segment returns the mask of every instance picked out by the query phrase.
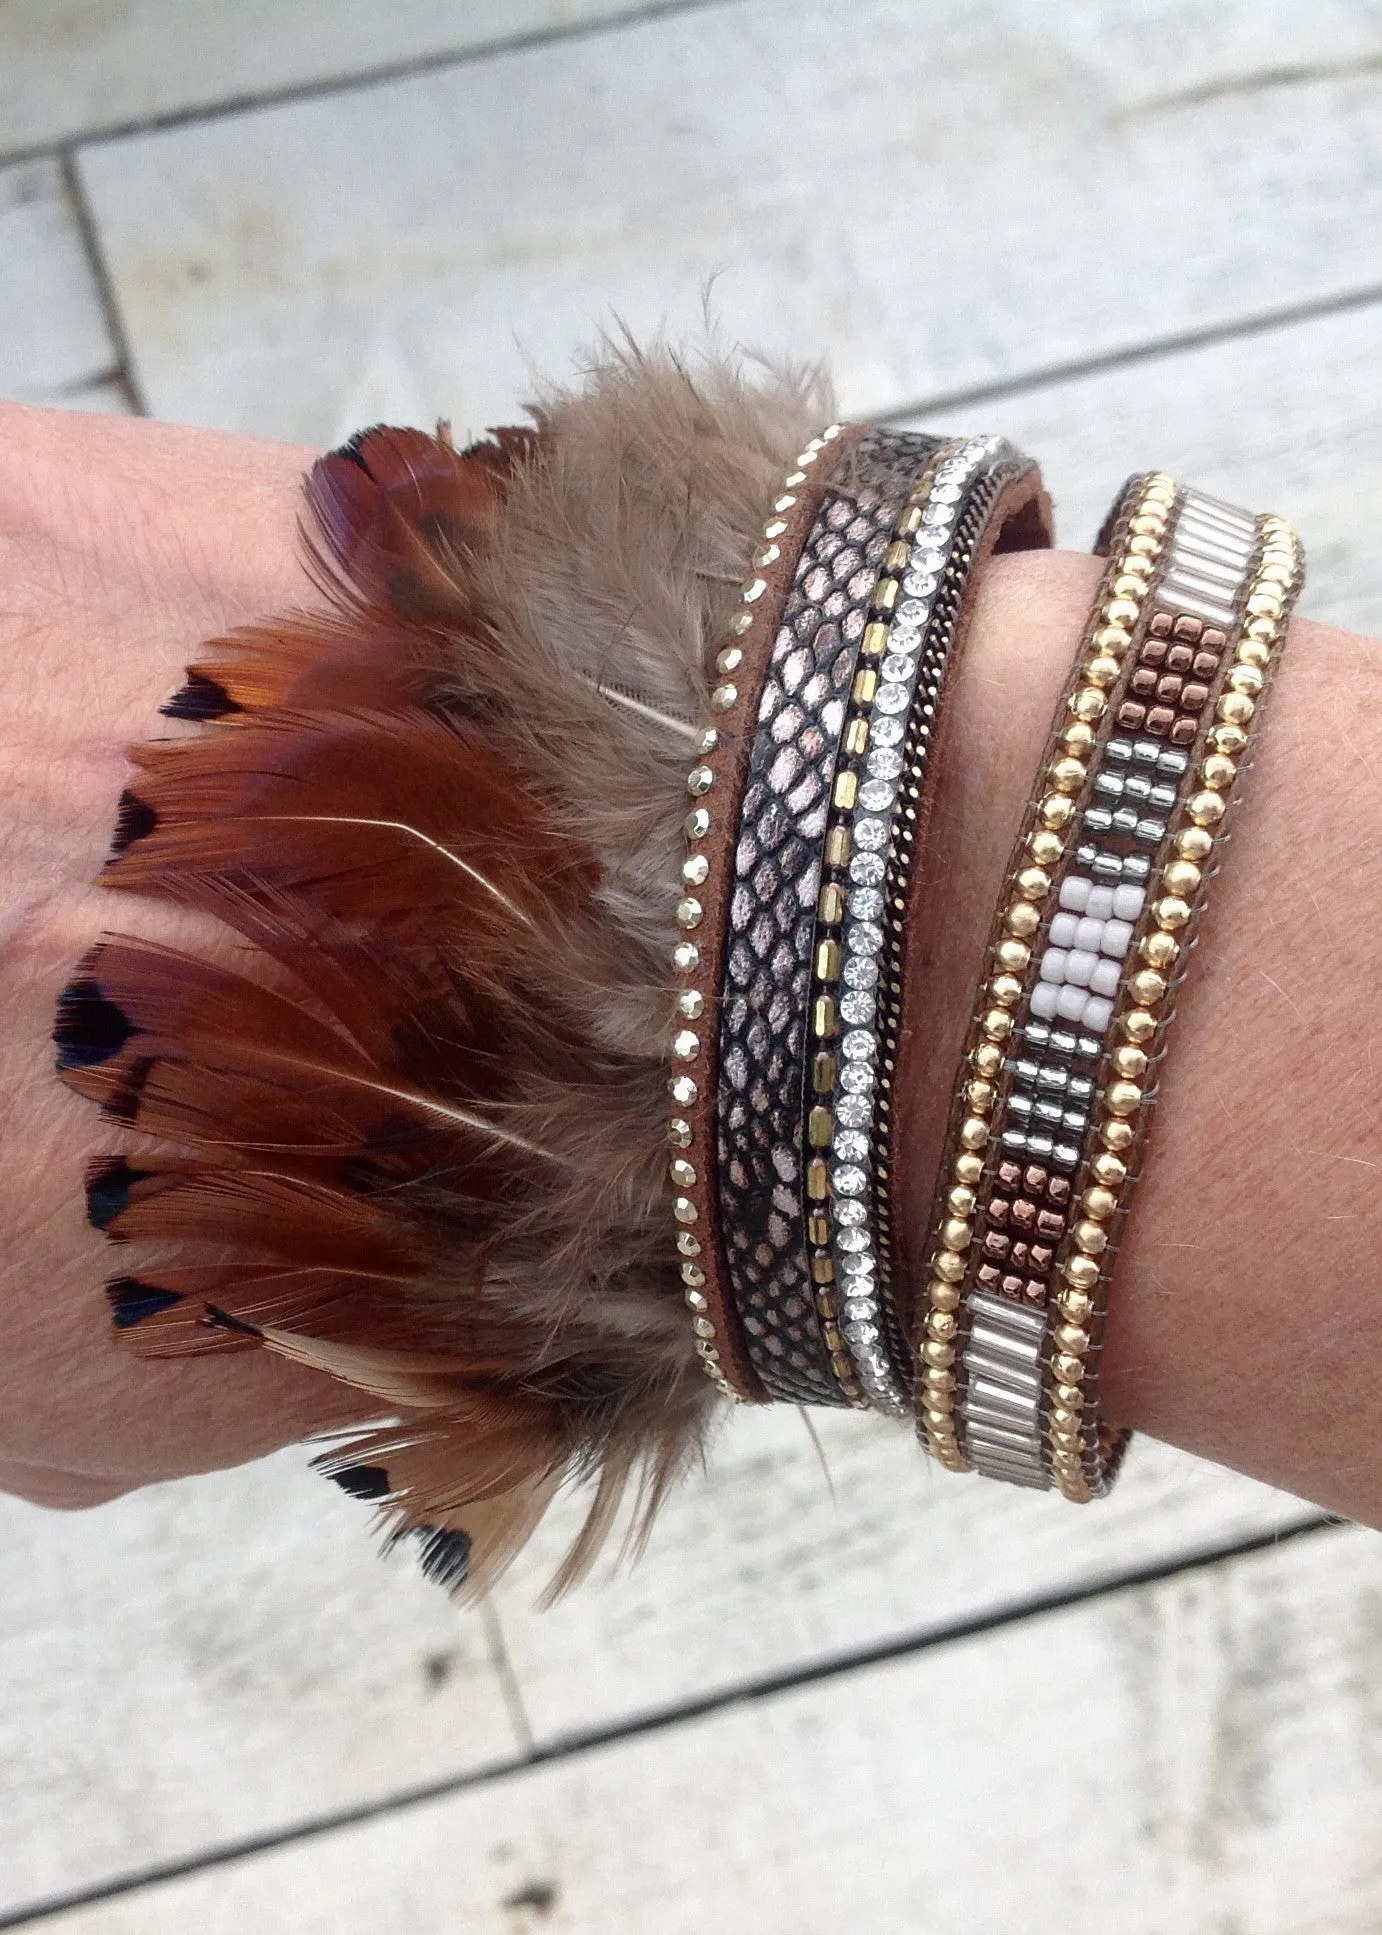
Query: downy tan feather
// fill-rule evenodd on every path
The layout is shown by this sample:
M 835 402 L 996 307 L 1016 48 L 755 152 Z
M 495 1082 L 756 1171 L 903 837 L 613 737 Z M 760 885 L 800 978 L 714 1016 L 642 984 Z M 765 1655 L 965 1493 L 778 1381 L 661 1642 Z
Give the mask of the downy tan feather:
M 104 1159 L 88 1178 L 92 1220 L 123 1248 L 110 1297 L 119 1336 L 147 1354 L 266 1347 L 356 1387 L 381 1422 L 330 1446 L 323 1467 L 378 1509 L 390 1538 L 417 1533 L 424 1566 L 454 1592 L 475 1593 L 497 1577 L 564 1482 L 594 1487 L 585 1526 L 553 1585 L 560 1591 L 588 1567 L 632 1486 L 636 1542 L 677 1475 L 699 1455 L 718 1400 L 694 1355 L 670 1235 L 664 1116 L 687 735 L 706 712 L 715 652 L 777 478 L 831 411 L 820 380 L 605 343 L 579 388 L 544 395 L 532 423 L 460 453 L 446 435 L 376 428 L 318 463 L 308 480 L 304 538 L 329 614 L 280 618 L 212 643 L 167 712 L 202 724 L 196 735 L 140 746 L 106 882 L 215 913 L 251 948 L 244 975 L 141 942 L 109 940 L 81 965 L 54 1031 L 64 1079 L 164 1153 Z

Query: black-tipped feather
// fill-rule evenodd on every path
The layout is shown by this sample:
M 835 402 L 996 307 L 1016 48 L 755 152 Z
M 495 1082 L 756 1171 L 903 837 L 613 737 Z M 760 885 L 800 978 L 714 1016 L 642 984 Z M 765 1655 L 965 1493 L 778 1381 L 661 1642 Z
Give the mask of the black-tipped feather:
M 143 1351 L 265 1347 L 357 1387 L 363 1415 L 385 1419 L 323 1458 L 346 1489 L 372 1483 L 386 1533 L 421 1533 L 424 1567 L 452 1592 L 481 1592 L 521 1546 L 563 1481 L 593 1484 L 591 1513 L 556 1580 L 560 1590 L 589 1565 L 631 1484 L 642 1530 L 678 1472 L 696 1459 L 717 1400 L 696 1356 L 670 1231 L 664 1131 L 675 909 L 690 732 L 685 722 L 706 716 L 718 645 L 779 477 L 829 413 L 827 398 L 796 378 L 750 386 L 735 369 L 609 350 L 580 395 L 545 398 L 534 431 L 507 431 L 465 453 L 414 430 L 366 431 L 316 466 L 308 487 L 310 564 L 331 608 L 215 642 L 167 710 L 208 730 L 137 748 L 107 882 L 222 918 L 243 942 L 238 974 L 132 942 L 112 945 L 64 995 L 55 1036 L 67 1081 L 144 1135 L 189 1153 L 107 1168 L 92 1191 L 93 1214 L 110 1235 L 154 1247 L 158 1259 L 111 1289 L 117 1325 Z

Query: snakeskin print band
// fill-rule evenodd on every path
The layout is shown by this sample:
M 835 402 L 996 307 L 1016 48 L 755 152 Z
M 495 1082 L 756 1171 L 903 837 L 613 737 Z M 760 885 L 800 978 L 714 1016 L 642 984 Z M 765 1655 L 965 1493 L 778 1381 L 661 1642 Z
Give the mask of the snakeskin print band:
M 692 771 L 676 965 L 681 976 L 669 1132 L 682 1277 L 703 1363 L 728 1396 L 908 1410 L 911 1361 L 889 1297 L 890 1099 L 901 998 L 901 940 L 915 855 L 926 822 L 931 747 L 944 688 L 963 631 L 974 568 L 995 544 L 1049 544 L 1049 514 L 1034 465 L 995 438 L 958 443 L 855 426 L 831 426 L 802 451 L 771 509 L 728 641 L 718 650 L 713 712 Z

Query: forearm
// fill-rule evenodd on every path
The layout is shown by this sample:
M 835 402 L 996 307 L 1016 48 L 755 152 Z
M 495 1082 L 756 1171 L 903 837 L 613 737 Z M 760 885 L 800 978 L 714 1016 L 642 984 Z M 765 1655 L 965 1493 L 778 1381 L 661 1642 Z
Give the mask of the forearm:
M 111 842 L 130 742 L 176 727 L 158 719 L 158 706 L 181 683 L 183 666 L 207 636 L 309 598 L 311 589 L 296 552 L 299 477 L 310 453 L 164 426 L 0 406 L 0 760 L 6 806 L 0 830 L 0 1300 L 6 1314 L 0 1335 L 0 1486 L 49 1504 L 86 1503 L 144 1481 L 244 1459 L 359 1411 L 359 1398 L 263 1354 L 156 1366 L 134 1360 L 113 1344 L 101 1284 L 119 1269 L 119 1255 L 85 1224 L 82 1184 L 86 1161 L 111 1147 L 111 1128 L 54 1079 L 51 1036 L 56 1000 L 78 961 L 105 928 L 195 940 L 185 916 L 91 885 Z

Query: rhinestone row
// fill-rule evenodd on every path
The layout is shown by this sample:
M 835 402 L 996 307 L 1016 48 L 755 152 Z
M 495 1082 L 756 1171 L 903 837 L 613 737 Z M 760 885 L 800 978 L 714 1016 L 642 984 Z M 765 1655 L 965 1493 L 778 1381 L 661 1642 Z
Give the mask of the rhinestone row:
M 1155 1071 L 1165 1051 L 1165 1036 L 1205 903 L 1205 886 L 1217 868 L 1260 710 L 1278 662 L 1290 611 L 1303 579 L 1303 553 L 1292 529 L 1277 517 L 1257 520 L 1260 551 L 1234 647 L 1226 655 L 1212 716 L 1178 810 L 1168 853 L 1150 889 L 1114 1028 L 1116 1039 L 1095 1125 L 1096 1148 L 1078 1182 L 1081 1215 L 1055 1268 L 1059 1324 L 1050 1336 L 1052 1396 L 1048 1422 L 1050 1469 L 1064 1497 L 1083 1503 L 1106 1488 L 1110 1442 L 1097 1425 L 1098 1333 L 1121 1229 L 1135 1178 L 1134 1149 L 1155 1099 Z M 1224 589 L 1183 582 L 1185 572 L 1168 574 L 1159 592 L 1166 606 L 1223 622 Z M 1227 508 L 1209 504 L 1199 515 L 1218 517 Z M 1190 494 L 1188 511 L 1206 502 Z M 1236 531 L 1224 516 L 1226 537 Z
M 919 1364 L 918 1419 L 929 1452 L 951 1470 L 971 1469 L 959 1445 L 956 1416 L 956 1363 L 963 1294 L 992 1125 L 1035 938 L 1049 909 L 1055 886 L 1052 870 L 1060 862 L 1090 775 L 1086 761 L 1138 625 L 1177 493 L 1172 479 L 1155 472 L 1132 493 L 1128 522 L 1118 538 L 1086 634 L 1061 728 L 1010 879 L 999 932 L 990 949 L 980 1012 L 973 1026 L 957 1102 L 957 1118 L 917 1343 Z
M 823 987 L 816 1031 L 823 1042 L 844 1024 L 838 1058 L 824 1046 L 815 1058 L 810 1133 L 812 1147 L 831 1152 L 813 1157 L 808 1173 L 813 1242 L 821 1244 L 812 1271 L 842 1285 L 839 1335 L 870 1405 L 897 1416 L 912 1408 L 905 1375 L 889 1347 L 876 1224 L 870 1207 L 875 1184 L 871 1146 L 876 1133 L 879 1068 L 878 987 L 885 944 L 885 882 L 896 814 L 908 770 L 905 755 L 909 718 L 920 694 L 932 696 L 923 661 L 939 588 L 954 549 L 958 516 L 974 478 L 999 445 L 992 437 L 948 446 L 928 465 L 909 495 L 872 601 L 842 745 L 857 763 L 837 772 L 832 803 L 844 816 L 827 837 L 820 915 L 839 930 L 817 944 L 816 975 Z
M 700 758 L 688 775 L 687 788 L 695 803 L 684 820 L 687 845 L 676 917 L 680 934 L 671 961 L 684 982 L 677 999 L 677 1025 L 671 1044 L 674 1072 L 668 1083 L 673 1107 L 668 1126 L 673 1204 L 680 1275 L 702 1366 L 724 1396 L 743 1401 L 723 1370 L 720 1340 L 704 1287 L 703 1244 L 715 1240 L 698 1232 L 699 1208 L 688 1192 L 701 1180 L 697 1164 L 712 1165 L 713 1151 L 696 1149 L 692 1125 L 683 1112 L 697 1102 L 707 1078 L 701 1023 L 714 1001 L 706 993 L 704 976 L 718 973 L 718 963 L 704 959 L 696 934 L 705 915 L 701 893 L 709 878 L 710 863 L 704 844 L 713 827 L 713 808 L 707 801 L 717 778 L 708 757 L 719 744 L 720 730 L 713 725 L 701 732 L 695 745 Z M 841 434 L 841 424 L 831 424 L 799 453 L 774 502 L 738 597 L 739 608 L 729 626 L 729 638 L 716 656 L 717 683 L 711 692 L 711 711 L 729 721 L 744 701 L 735 677 L 745 658 L 744 641 L 758 620 L 757 608 L 769 587 L 761 573 L 778 561 L 788 516 L 822 451 Z
M 851 890 L 850 880 L 859 860 L 854 830 L 881 783 L 877 765 L 896 763 L 889 780 L 901 774 L 903 725 L 890 702 L 881 743 L 874 732 L 880 673 L 900 595 L 942 453 L 929 460 L 907 495 L 870 600 L 840 741 L 840 758 L 831 789 L 832 819 L 823 842 L 811 1006 L 811 1031 L 815 1044 L 808 1068 L 806 1207 L 811 1270 L 823 1335 L 844 1394 L 853 1403 L 893 1411 L 894 1372 L 884 1353 L 863 1348 L 858 1306 L 841 1322 L 839 1281 L 844 1254 L 855 1247 L 848 1234 L 865 1210 L 859 1194 L 867 1185 L 871 1110 L 868 1100 L 876 1058 L 854 1054 L 874 1020 L 873 984 L 855 966 L 846 974 L 842 930 L 849 908 L 859 920 L 880 921 L 883 899 L 878 888 Z M 847 1126 L 862 1104 L 870 1113 L 861 1130 Z M 849 1031 L 850 1051 L 841 1062 L 840 1023 Z M 873 747 L 873 772 L 860 764 Z M 903 686 L 888 684 L 887 693 L 903 694 Z M 880 755 L 876 749 L 884 741 L 891 750 Z

